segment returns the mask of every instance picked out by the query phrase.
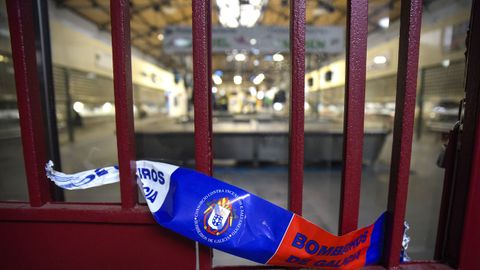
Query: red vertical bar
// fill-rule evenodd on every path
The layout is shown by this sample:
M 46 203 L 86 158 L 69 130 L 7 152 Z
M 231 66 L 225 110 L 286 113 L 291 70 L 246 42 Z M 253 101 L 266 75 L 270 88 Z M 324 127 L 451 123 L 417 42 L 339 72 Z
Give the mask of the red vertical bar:
M 388 205 L 389 219 L 386 251 L 386 261 L 387 267 L 392 268 L 398 266 L 400 258 L 401 247 L 404 230 L 404 222 L 406 207 L 412 143 L 416 93 L 418 66 L 419 42 L 421 26 L 422 4 L 422 0 L 402 0 L 401 5 L 401 20 L 399 44 L 396 103 L 390 177 Z
M 210 1 L 200 0 L 193 0 L 192 5 L 192 10 L 193 14 L 192 21 L 193 50 L 194 82 L 194 115 L 195 137 L 195 155 L 196 169 L 201 172 L 210 175 L 212 174 L 212 140 L 211 97 L 211 85 L 210 48 L 211 32 L 210 10 Z
M 306 0 L 299 0 L 297 1 L 290 1 L 290 42 L 291 64 L 291 82 L 292 86 L 291 95 L 290 123 L 289 136 L 289 209 L 294 212 L 300 215 L 302 214 L 303 180 L 304 150 L 304 118 L 305 86 L 305 34 Z
M 19 112 L 23 151 L 30 202 L 31 206 L 40 206 L 51 200 L 51 196 L 44 168 L 47 160 L 46 149 L 45 131 L 43 125 L 39 83 L 36 61 L 35 38 L 33 20 L 33 12 L 32 1 L 13 0 L 7 2 L 7 8 L 11 39 L 11 43 L 16 84 L 18 108 Z
M 135 177 L 136 168 L 135 159 L 134 124 L 131 64 L 130 27 L 129 0 L 110 0 L 111 21 L 112 47 L 114 86 L 117 145 L 119 167 L 122 208 L 132 208 L 137 204 L 138 198 Z
M 347 56 L 346 67 L 346 81 L 345 104 L 343 155 L 342 183 L 340 209 L 339 233 L 343 235 L 356 229 L 358 224 L 361 179 L 362 173 L 362 162 L 364 127 L 365 80 L 366 72 L 366 60 L 368 29 L 368 0 L 349 0 L 347 7 L 347 43 L 346 52 Z
M 467 137 L 473 130 L 473 147 L 469 143 L 468 137 L 462 143 L 463 147 L 469 148 L 474 148 L 470 155 L 472 159 L 470 175 L 468 186 L 465 214 L 460 248 L 459 261 L 459 269 L 477 269 L 480 255 L 478 244 L 480 241 L 480 174 L 480 80 L 478 76 L 480 69 L 480 52 L 478 49 L 480 46 L 480 1 L 474 0 L 472 6 L 469 31 L 467 42 L 467 54 L 466 77 L 466 102 L 463 135 Z M 466 178 L 456 178 L 462 180 Z M 459 208 L 454 210 L 458 212 Z
M 194 84 L 194 127 L 195 133 L 194 137 L 195 143 L 195 161 L 197 170 L 208 175 L 212 175 L 212 120 L 211 91 L 211 10 L 210 0 L 192 0 L 192 37 Z M 198 258 L 200 270 L 212 269 L 212 253 L 211 249 L 203 245 L 199 245 L 199 256 Z

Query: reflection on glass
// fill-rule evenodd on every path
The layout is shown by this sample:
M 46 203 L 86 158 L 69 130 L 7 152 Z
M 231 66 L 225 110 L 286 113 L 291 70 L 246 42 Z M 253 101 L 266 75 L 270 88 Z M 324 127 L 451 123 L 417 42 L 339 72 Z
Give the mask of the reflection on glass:
M 70 3 L 63 5 L 49 4 L 49 15 L 56 108 L 62 170 L 68 173 L 82 171 L 94 168 L 111 165 L 117 163 L 117 157 L 115 133 L 115 115 L 113 87 L 111 46 L 110 33 L 94 25 L 100 22 L 109 22 L 110 15 L 108 2 L 102 2 L 95 5 L 91 2 L 81 6 Z M 114 184 L 97 189 L 74 191 L 65 191 L 65 201 L 109 202 L 120 202 L 119 184 Z

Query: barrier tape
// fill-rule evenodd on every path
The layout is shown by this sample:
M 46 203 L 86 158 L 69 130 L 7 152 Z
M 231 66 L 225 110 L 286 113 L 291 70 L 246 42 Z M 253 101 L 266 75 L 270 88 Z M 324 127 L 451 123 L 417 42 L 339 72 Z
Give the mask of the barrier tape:
M 136 174 L 149 208 L 157 222 L 162 226 L 200 243 L 219 250 L 263 264 L 329 269 L 357 269 L 365 265 L 378 264 L 382 256 L 385 227 L 385 213 L 380 216 L 374 224 L 341 236 L 334 235 L 313 224 L 302 217 L 269 202 L 246 191 L 193 170 L 163 163 L 141 160 L 136 162 Z M 53 169 L 53 162 L 49 161 L 46 167 L 47 176 L 59 187 L 70 190 L 91 188 L 119 181 L 119 172 L 116 166 L 101 168 L 73 174 L 64 174 Z M 402 259 L 408 258 L 402 255 Z

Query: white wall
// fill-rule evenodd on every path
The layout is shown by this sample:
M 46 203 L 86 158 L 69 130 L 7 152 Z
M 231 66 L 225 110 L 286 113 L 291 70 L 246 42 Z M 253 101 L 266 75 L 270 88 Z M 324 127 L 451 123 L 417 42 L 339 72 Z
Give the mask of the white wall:
M 438 65 L 444 60 L 456 61 L 464 59 L 464 51 L 457 51 L 452 53 L 443 51 L 442 44 L 443 33 L 445 28 L 468 20 L 469 16 L 469 8 L 468 1 L 458 1 L 458 3 L 443 7 L 431 12 L 427 10 L 423 12 L 422 21 L 422 28 L 420 44 L 419 67 Z M 366 78 L 371 79 L 391 75 L 397 73 L 399 40 L 398 36 L 399 30 L 399 21 L 391 24 L 389 31 L 378 32 L 369 37 L 368 41 L 367 60 L 367 73 Z M 331 62 L 316 70 L 306 73 L 306 79 L 307 91 L 316 91 L 345 85 L 345 54 L 339 59 Z M 376 66 L 373 62 L 373 58 L 378 55 L 382 55 L 386 56 L 388 60 L 386 64 Z M 325 74 L 328 70 L 332 71 L 332 80 L 328 82 L 325 79 Z M 313 85 L 308 87 L 307 83 L 309 78 L 313 78 Z
M 112 77 L 112 63 L 111 42 L 110 33 L 101 31 L 93 24 L 66 9 L 59 9 L 53 1 L 49 1 L 50 26 L 52 53 L 52 61 L 56 64 L 88 72 L 92 72 L 106 76 Z M 173 73 L 166 70 L 154 64 L 155 60 L 139 52 L 132 48 L 132 78 L 134 83 L 160 90 L 167 91 L 178 91 L 183 89 L 183 81 L 175 85 Z

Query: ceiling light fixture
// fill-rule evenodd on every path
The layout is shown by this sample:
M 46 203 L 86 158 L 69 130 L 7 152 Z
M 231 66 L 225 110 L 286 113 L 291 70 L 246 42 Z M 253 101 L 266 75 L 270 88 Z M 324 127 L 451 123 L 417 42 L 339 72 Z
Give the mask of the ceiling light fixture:
M 277 111 L 281 111 L 283 108 L 283 104 L 279 102 L 275 102 L 273 105 L 274 110 Z
M 219 75 L 215 74 L 213 76 L 212 74 L 212 79 L 215 84 L 217 85 L 221 85 L 223 81 L 221 77 Z
M 257 93 L 257 97 L 260 101 L 261 100 L 265 97 L 265 92 L 263 91 L 258 91 Z
M 242 53 L 239 53 L 235 55 L 235 60 L 239 62 L 245 61 L 246 59 L 246 55 Z
M 442 66 L 446 68 L 450 66 L 450 59 L 446 59 L 442 61 Z
M 219 12 L 219 21 L 224 27 L 235 28 L 240 26 L 245 27 L 253 27 L 261 17 L 263 8 L 269 0 L 252 0 L 248 1 L 242 0 L 217 0 L 216 2 Z
M 75 103 L 74 101 L 73 107 L 74 111 L 76 111 L 78 113 L 82 113 L 84 111 L 85 107 L 84 103 L 80 102 L 81 101 L 76 101 Z
M 107 102 L 102 105 L 102 110 L 104 113 L 108 113 L 108 112 L 112 111 L 113 107 L 113 105 L 109 102 Z
M 373 62 L 376 64 L 385 64 L 387 62 L 387 58 L 385 56 L 381 55 L 377 56 L 376 55 L 373 59 Z
M 242 76 L 238 75 L 235 75 L 233 79 L 234 83 L 234 84 L 239 85 L 242 83 Z
M 386 17 L 384 17 L 379 20 L 378 23 L 379 26 L 385 29 L 389 28 L 389 26 L 390 20 L 388 16 Z
M 256 75 L 252 81 L 255 85 L 258 85 L 262 83 L 265 78 L 265 75 L 262 73 L 258 74 L 257 77 Z
M 161 33 L 160 32 L 157 36 L 157 39 L 161 41 L 164 39 L 164 35 Z
M 277 53 L 272 56 L 272 57 L 274 61 L 279 62 L 284 60 L 284 56 L 282 54 L 278 53 Z

